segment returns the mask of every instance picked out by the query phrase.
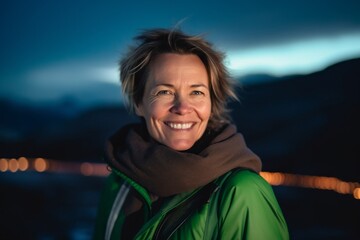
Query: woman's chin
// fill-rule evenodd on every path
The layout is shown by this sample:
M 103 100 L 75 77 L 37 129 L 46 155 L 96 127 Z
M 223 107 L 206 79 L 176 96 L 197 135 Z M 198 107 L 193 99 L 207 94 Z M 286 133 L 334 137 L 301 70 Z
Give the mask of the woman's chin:
M 189 149 L 193 146 L 195 142 L 186 140 L 178 140 L 164 144 L 166 145 L 170 148 L 177 151 L 185 151 Z

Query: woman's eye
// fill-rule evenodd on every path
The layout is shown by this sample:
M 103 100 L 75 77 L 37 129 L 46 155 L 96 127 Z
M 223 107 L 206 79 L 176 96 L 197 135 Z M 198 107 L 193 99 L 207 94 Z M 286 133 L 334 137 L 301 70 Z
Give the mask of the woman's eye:
M 204 95 L 204 93 L 200 91 L 194 91 L 193 90 L 192 95 Z
M 171 91 L 167 90 L 161 90 L 159 91 L 158 91 L 156 95 L 170 95 L 173 93 Z

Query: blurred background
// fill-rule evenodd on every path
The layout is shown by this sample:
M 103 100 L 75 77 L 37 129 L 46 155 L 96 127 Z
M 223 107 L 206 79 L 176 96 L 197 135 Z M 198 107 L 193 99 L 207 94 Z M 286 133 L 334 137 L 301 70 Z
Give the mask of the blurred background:
M 202 34 L 220 50 L 226 53 L 226 64 L 231 74 L 239 83 L 238 91 L 241 101 L 230 103 L 234 121 L 252 149 L 263 159 L 262 176 L 272 184 L 288 223 L 292 239 L 359 239 L 360 205 L 359 143 L 360 71 L 360 2 L 355 0 L 269 1 L 158 1 L 97 1 L 93 0 L 63 1 L 36 0 L 30 1 L 1 1 L 0 18 L 0 239 L 91 239 L 98 201 L 108 171 L 102 158 L 104 141 L 122 125 L 139 119 L 128 114 L 122 103 L 117 67 L 118 60 L 132 43 L 132 38 L 144 29 L 156 27 L 168 28 L 179 25 L 182 30 L 191 34 Z

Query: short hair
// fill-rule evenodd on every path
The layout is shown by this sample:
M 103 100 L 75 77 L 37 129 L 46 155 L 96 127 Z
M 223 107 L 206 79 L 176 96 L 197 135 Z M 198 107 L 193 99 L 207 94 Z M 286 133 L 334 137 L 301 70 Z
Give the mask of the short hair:
M 203 63 L 207 72 L 209 80 L 210 95 L 212 107 L 211 114 L 208 125 L 211 128 L 215 128 L 223 123 L 229 123 L 231 120 L 227 106 L 228 99 L 238 99 L 234 90 L 234 82 L 230 77 L 228 72 L 223 62 L 225 57 L 224 53 L 218 51 L 213 48 L 212 44 L 205 40 L 201 37 L 188 35 L 177 29 L 167 30 L 169 29 L 150 29 L 143 32 L 134 38 L 138 45 L 130 47 L 129 51 L 120 61 L 120 77 L 122 92 L 127 105 L 131 111 L 135 111 L 135 106 L 142 102 L 149 67 L 156 56 L 164 53 L 191 54 L 197 55 Z

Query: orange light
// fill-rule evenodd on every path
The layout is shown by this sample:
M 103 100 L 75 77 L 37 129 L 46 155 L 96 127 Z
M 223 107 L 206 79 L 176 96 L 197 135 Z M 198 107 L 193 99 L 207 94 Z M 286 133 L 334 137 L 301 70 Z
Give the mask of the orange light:
M 19 166 L 19 170 L 22 171 L 26 171 L 28 169 L 29 165 L 29 164 L 28 160 L 24 157 L 20 157 L 18 160 Z
M 285 181 L 285 174 L 277 172 L 273 173 L 265 172 L 260 172 L 260 174 L 269 184 L 274 185 L 280 185 L 284 183 Z
M 297 187 L 311 188 L 325 190 L 332 190 L 341 194 L 354 194 L 354 198 L 360 199 L 360 190 L 355 190 L 356 188 L 360 189 L 360 183 L 356 182 L 347 182 L 339 180 L 338 178 L 332 177 L 314 176 L 285 173 L 275 172 L 260 172 L 260 174 L 269 184 L 274 185 L 299 186 Z
M 317 178 L 316 176 L 305 176 L 303 177 L 304 183 L 303 181 L 304 185 L 305 186 L 311 188 L 315 188 L 315 186 Z
M 1 160 L 0 158 L 0 171 L 2 172 L 6 172 L 8 170 L 9 166 L 8 167 L 8 162 L 7 160 L 2 158 Z
M 336 191 L 339 193 L 344 194 L 350 193 L 350 188 L 349 184 L 345 182 L 339 181 L 339 182 L 336 187 Z
M 10 160 L 8 164 L 9 169 L 11 172 L 15 172 L 18 171 L 19 167 L 18 161 L 15 159 L 10 159 Z
M 324 179 L 324 189 L 329 190 L 334 190 L 336 187 L 338 181 L 339 180 L 333 177 L 327 177 L 325 178 Z
M 45 159 L 41 158 L 36 158 L 34 163 L 34 167 L 36 171 L 41 172 L 42 172 L 46 171 L 47 167 L 47 163 Z
M 283 184 L 285 178 L 283 174 L 278 172 L 275 172 L 273 175 L 274 179 L 273 180 L 273 185 L 279 185 Z
M 86 163 L 82 163 L 80 167 L 80 170 L 83 175 L 88 176 L 92 175 L 94 172 L 94 168 L 91 163 L 85 162 Z
M 319 177 L 319 176 L 315 178 L 314 183 L 314 187 L 320 189 L 326 189 L 327 185 L 326 186 L 327 178 L 325 177 Z
M 298 179 L 297 175 L 291 174 L 284 174 L 285 178 L 284 180 L 284 184 L 289 186 L 293 186 L 297 185 L 297 179 Z
M 92 164 L 92 165 L 94 169 L 94 171 L 92 175 L 99 176 L 107 176 L 109 173 L 109 171 L 106 164 L 103 164 L 96 163 Z
M 260 174 L 266 181 L 270 183 L 271 181 L 271 174 L 268 172 L 260 172 Z
M 355 188 L 353 192 L 353 194 L 354 198 L 360 200 L 360 188 Z

